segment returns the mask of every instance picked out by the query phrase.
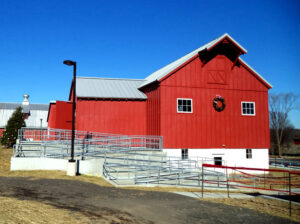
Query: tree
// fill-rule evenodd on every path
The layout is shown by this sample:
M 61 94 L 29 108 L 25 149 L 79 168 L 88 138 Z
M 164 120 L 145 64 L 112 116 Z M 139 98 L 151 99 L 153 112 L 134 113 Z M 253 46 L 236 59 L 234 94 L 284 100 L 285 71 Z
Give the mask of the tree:
M 295 128 L 294 127 L 291 123 L 289 119 L 287 121 L 286 127 L 283 132 L 282 134 L 281 145 L 282 152 L 283 154 L 284 148 L 290 148 L 291 145 L 293 141 L 294 132 Z M 275 154 L 279 155 L 278 150 L 276 137 L 276 133 L 271 127 L 270 131 L 271 135 L 271 154 L 275 155 Z
M 26 126 L 25 122 L 25 118 L 23 113 L 22 112 L 22 107 L 18 107 L 14 112 L 8 121 L 4 133 L 3 131 L 3 136 L 1 140 L 1 144 L 6 146 L 8 147 L 12 147 L 16 142 L 16 140 L 18 136 L 18 131 L 21 127 L 25 127 Z
M 279 157 L 280 156 L 282 155 L 282 149 L 283 137 L 290 125 L 288 117 L 289 112 L 297 107 L 297 99 L 298 99 L 296 95 L 292 93 L 281 93 L 279 94 L 270 94 L 269 96 L 270 118 L 270 126 L 272 131 L 273 129 L 274 133 L 275 142 L 277 149 Z

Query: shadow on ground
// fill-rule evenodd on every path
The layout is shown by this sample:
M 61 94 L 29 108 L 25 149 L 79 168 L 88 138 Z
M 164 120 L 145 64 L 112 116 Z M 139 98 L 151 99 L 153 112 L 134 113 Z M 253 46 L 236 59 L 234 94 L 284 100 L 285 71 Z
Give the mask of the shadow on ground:
M 115 216 L 124 223 L 210 223 L 270 223 L 274 224 L 279 223 L 293 223 L 292 221 L 277 217 L 259 213 L 249 209 L 207 202 L 171 193 L 121 189 L 113 187 L 104 187 L 90 183 L 58 179 L 36 179 L 28 177 L 0 177 L 0 196 L 16 198 L 20 200 L 31 200 L 41 202 L 58 208 L 62 208 L 74 212 L 78 212 L 95 220 L 101 220 L 105 215 Z

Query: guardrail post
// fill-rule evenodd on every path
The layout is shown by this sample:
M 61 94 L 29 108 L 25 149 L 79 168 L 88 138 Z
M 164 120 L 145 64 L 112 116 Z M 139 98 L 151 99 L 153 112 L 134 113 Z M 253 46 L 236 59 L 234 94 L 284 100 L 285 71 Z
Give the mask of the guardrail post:
M 227 193 L 229 199 L 229 187 L 228 178 L 228 174 L 227 165 L 226 167 L 226 175 L 227 189 Z
M 160 168 L 159 166 L 158 175 L 158 185 L 160 182 Z
M 289 213 L 290 217 L 292 215 L 292 211 L 291 196 L 291 176 L 290 172 L 288 172 L 289 174 Z
M 202 199 L 203 197 L 204 183 L 204 174 L 203 161 L 202 162 Z

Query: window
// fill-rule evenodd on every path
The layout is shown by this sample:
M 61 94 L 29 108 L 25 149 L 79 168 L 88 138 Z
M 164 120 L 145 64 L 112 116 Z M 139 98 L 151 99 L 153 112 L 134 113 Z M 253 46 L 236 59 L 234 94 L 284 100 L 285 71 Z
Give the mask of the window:
M 192 113 L 192 99 L 183 99 L 179 98 L 181 99 L 177 99 L 177 112 L 182 113 Z
M 218 165 L 222 166 L 222 157 L 214 157 L 214 165 Z
M 253 102 L 242 102 L 242 115 L 255 116 L 255 103 Z
M 248 159 L 252 159 L 252 149 L 246 149 L 246 158 Z
M 182 156 L 182 160 L 188 159 L 188 149 L 182 149 L 181 154 Z

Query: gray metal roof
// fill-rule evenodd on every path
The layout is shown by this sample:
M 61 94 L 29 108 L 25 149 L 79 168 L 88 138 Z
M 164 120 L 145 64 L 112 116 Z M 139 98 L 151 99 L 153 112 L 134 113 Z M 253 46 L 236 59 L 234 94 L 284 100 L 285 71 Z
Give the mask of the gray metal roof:
M 14 110 L 18 107 L 23 105 L 20 103 L 0 103 L 0 109 L 10 109 Z
M 77 97 L 88 98 L 107 98 L 130 99 L 147 99 L 146 95 L 137 88 L 146 80 L 130 79 L 117 79 L 107 78 L 85 77 L 76 77 L 76 93 Z
M 21 106 L 22 108 L 24 107 L 28 107 L 28 105 L 23 106 L 22 103 L 0 103 L 0 109 L 3 109 L 14 110 L 18 107 Z M 47 104 L 29 104 L 29 110 L 41 110 L 48 111 L 49 105 Z

